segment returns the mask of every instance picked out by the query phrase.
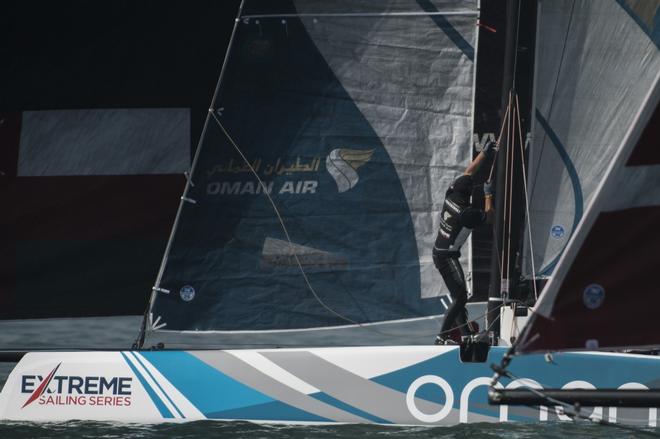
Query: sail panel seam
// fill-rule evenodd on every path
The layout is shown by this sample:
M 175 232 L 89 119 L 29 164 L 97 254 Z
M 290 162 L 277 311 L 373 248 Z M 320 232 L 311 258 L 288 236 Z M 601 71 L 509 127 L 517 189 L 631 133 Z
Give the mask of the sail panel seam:
M 339 13 L 311 13 L 289 14 L 264 14 L 244 15 L 240 19 L 280 18 L 305 18 L 328 17 L 406 17 L 429 16 L 478 16 L 478 10 L 460 10 L 458 11 L 449 11 L 443 12 L 439 11 L 427 12 L 373 12 Z
M 171 330 L 167 329 L 158 331 L 160 332 L 184 333 L 192 333 L 196 334 L 203 333 L 221 333 L 232 334 L 275 333 L 321 331 L 356 328 L 380 325 L 387 325 L 420 321 L 429 320 L 435 320 L 445 315 L 443 314 L 429 316 L 397 320 L 393 320 L 377 322 L 359 323 L 360 324 L 343 325 L 323 327 L 312 327 L 289 329 L 275 329 L 253 330 Z

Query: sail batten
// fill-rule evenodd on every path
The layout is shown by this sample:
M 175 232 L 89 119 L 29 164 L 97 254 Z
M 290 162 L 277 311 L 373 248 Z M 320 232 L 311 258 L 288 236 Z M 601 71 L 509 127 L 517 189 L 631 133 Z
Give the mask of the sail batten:
M 406 17 L 429 16 L 437 15 L 442 16 L 461 15 L 476 16 L 478 11 L 472 10 L 458 10 L 454 11 L 439 11 L 417 12 L 348 12 L 344 13 L 318 12 L 291 14 L 284 13 L 280 14 L 260 14 L 242 15 L 241 18 L 246 19 L 269 18 L 294 18 L 325 17 Z

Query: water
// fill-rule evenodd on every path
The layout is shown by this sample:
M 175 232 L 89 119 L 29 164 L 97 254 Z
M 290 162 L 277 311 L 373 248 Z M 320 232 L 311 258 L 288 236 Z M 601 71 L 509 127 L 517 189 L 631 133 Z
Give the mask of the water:
M 297 426 L 256 424 L 244 422 L 229 422 L 207 421 L 179 424 L 148 425 L 89 422 L 76 421 L 59 423 L 32 423 L 0 422 L 0 439 L 39 438 L 63 439 L 68 438 L 177 438 L 203 439 L 214 437 L 262 439 L 297 438 L 336 438 L 340 439 L 367 438 L 468 438 L 472 439 L 501 438 L 513 439 L 538 438 L 629 438 L 645 437 L 650 434 L 660 437 L 660 430 L 639 430 L 631 431 L 584 422 L 532 424 L 464 424 L 451 427 L 398 427 L 363 425 L 315 426 Z M 60 319 L 34 321 L 0 322 L 0 346 L 4 349 L 87 347 L 102 348 L 129 348 L 135 338 L 140 319 L 136 317 L 120 317 L 122 318 Z M 14 365 L 0 362 L 0 385 L 3 385 Z
M 0 438 L 51 438 L 55 439 L 74 438 L 179 438 L 200 439 L 204 438 L 261 439 L 334 438 L 340 439 L 367 438 L 438 438 L 457 439 L 461 438 L 480 439 L 498 438 L 517 439 L 533 438 L 537 439 L 554 438 L 629 438 L 646 437 L 650 430 L 627 431 L 616 428 L 589 424 L 558 423 L 541 425 L 527 424 L 464 424 L 452 427 L 427 428 L 423 427 L 389 427 L 358 425 L 320 426 L 292 426 L 255 424 L 244 422 L 229 422 L 202 421 L 184 424 L 127 425 L 91 422 L 75 422 L 44 424 L 14 423 L 0 424 Z
M 635 434 L 593 425 L 551 424 L 542 426 L 527 424 L 465 424 L 453 427 L 426 428 L 422 427 L 388 427 L 353 425 L 331 426 L 285 426 L 261 425 L 242 422 L 219 422 L 206 421 L 175 425 L 122 425 L 91 422 L 73 422 L 53 424 L 11 424 L 0 425 L 0 437 L 5 438 L 140 438 L 188 438 L 192 439 L 218 437 L 255 439 L 336 438 L 419 438 L 469 438 L 473 439 L 502 438 L 514 439 L 575 437 L 586 438 L 613 438 L 640 437 Z

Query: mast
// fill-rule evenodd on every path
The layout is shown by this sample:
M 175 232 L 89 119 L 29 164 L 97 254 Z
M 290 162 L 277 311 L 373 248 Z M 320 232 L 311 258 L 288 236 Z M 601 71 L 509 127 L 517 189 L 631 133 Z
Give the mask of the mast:
M 179 224 L 183 208 L 186 203 L 191 203 L 196 204 L 196 202 L 188 197 L 189 191 L 194 185 L 192 181 L 192 176 L 201 152 L 206 132 L 210 123 L 212 123 L 212 112 L 216 110 L 215 105 L 221 82 L 225 72 L 228 60 L 231 55 L 232 44 L 238 28 L 239 21 L 244 5 L 244 0 L 242 0 L 239 5 L 232 32 L 223 61 L 219 77 L 216 83 L 214 91 L 202 130 L 189 171 L 186 175 L 187 182 L 183 192 L 170 234 L 156 279 L 155 284 L 152 288 L 150 299 L 145 311 L 140 328 L 139 333 L 132 347 L 137 350 L 142 349 L 145 342 L 146 334 L 149 328 L 150 323 L 149 319 L 153 301 L 156 295 L 161 292 L 170 292 L 160 287 L 163 275 L 171 249 L 172 244 Z
M 492 252 L 488 307 L 486 326 L 493 335 L 494 343 L 497 344 L 500 336 L 500 308 L 510 298 L 518 298 L 518 280 L 520 276 L 519 256 L 521 248 L 525 206 L 523 179 L 524 158 L 520 146 L 530 126 L 530 108 L 533 78 L 534 41 L 536 14 L 536 2 L 520 2 L 520 0 L 507 0 L 505 55 L 502 94 L 501 114 L 503 118 L 508 112 L 499 149 L 496 176 L 496 218 L 494 226 L 494 239 Z M 520 125 L 515 121 L 520 116 Z

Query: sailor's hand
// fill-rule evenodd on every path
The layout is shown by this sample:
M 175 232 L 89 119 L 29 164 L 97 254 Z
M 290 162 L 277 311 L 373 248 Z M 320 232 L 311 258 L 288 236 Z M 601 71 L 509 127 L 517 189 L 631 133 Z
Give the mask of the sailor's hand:
M 484 154 L 488 159 L 492 158 L 498 149 L 498 145 L 497 141 L 489 140 L 482 150 Z
M 489 198 L 493 196 L 493 183 L 492 181 L 488 181 L 484 183 L 483 188 L 485 197 L 487 197 Z

